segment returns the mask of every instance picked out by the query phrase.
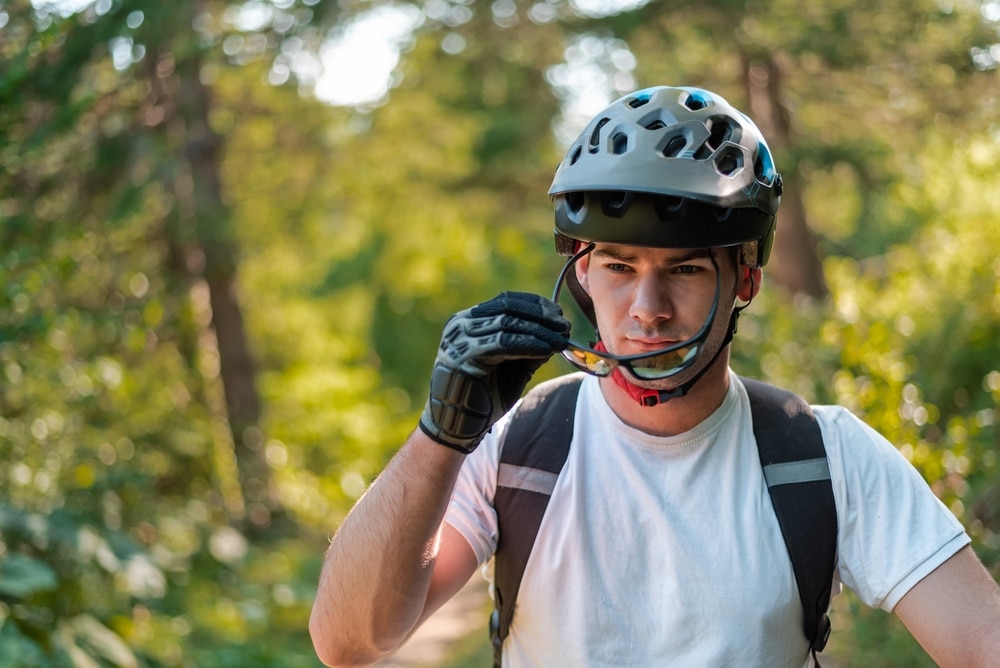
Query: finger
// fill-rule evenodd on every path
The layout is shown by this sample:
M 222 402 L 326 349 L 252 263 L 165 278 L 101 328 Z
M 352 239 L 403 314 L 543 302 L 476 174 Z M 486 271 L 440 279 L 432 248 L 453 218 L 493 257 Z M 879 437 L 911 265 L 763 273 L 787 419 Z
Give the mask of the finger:
M 507 315 L 500 315 L 487 318 L 479 318 L 467 320 L 456 323 L 469 338 L 476 339 L 483 339 L 482 345 L 486 345 L 489 338 L 495 335 L 514 334 L 525 334 L 545 342 L 550 351 L 563 349 L 567 342 L 568 331 L 560 327 L 556 329 L 549 327 L 547 323 L 541 323 L 525 320 L 515 316 Z M 505 341 L 501 338 L 497 341 L 503 347 Z
M 483 350 L 473 358 L 475 363 L 487 366 L 496 365 L 504 361 L 533 360 L 543 361 L 549 358 L 555 351 L 553 347 L 549 342 L 527 334 L 505 332 L 500 335 L 501 344 L 498 348 L 495 344 Z

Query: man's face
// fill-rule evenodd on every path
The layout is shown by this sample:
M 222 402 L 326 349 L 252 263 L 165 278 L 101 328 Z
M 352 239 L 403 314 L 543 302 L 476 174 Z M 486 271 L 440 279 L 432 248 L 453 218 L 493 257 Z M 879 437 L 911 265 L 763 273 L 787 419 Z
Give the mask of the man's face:
M 632 355 L 654 351 L 688 340 L 701 330 L 710 314 L 718 280 L 722 291 L 716 317 L 702 352 L 704 363 L 689 370 L 692 375 L 712 358 L 722 344 L 736 297 L 748 299 L 753 286 L 746 269 L 737 281 L 735 251 L 728 249 L 667 249 L 611 244 L 597 244 L 593 251 L 576 264 L 577 279 L 593 300 L 598 328 L 609 352 L 616 355 Z M 673 386 L 690 374 L 686 372 L 671 380 L 649 383 L 656 386 Z M 718 266 L 712 263 L 713 255 Z
M 610 352 L 617 355 L 628 355 L 654 351 L 691 338 L 701 329 L 710 312 L 716 287 L 717 276 L 708 249 L 661 249 L 633 246 L 598 244 L 589 255 L 580 260 L 576 267 L 578 280 L 593 300 L 601 337 Z M 723 299 L 732 294 L 734 280 L 731 254 L 716 252 L 716 258 L 722 273 Z M 729 306 L 723 300 L 719 310 L 723 319 L 728 320 Z

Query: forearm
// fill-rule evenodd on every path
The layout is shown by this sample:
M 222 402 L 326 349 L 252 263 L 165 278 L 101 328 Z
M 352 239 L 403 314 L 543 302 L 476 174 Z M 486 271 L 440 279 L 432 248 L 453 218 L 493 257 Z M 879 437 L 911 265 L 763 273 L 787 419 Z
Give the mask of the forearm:
M 458 532 L 447 531 L 439 558 L 443 518 L 465 455 L 473 451 L 495 422 L 513 407 L 534 371 L 554 353 L 566 347 L 570 325 L 557 304 L 535 294 L 508 292 L 456 314 L 446 323 L 431 375 L 427 404 L 420 418 L 420 426 L 347 517 L 328 551 L 311 617 L 310 630 L 319 659 L 332 666 L 366 666 L 396 651 L 424 616 L 469 578 L 478 560 Z
M 441 524 L 463 457 L 458 453 L 433 442 L 417 430 L 350 513 L 335 536 L 326 557 L 310 621 L 310 631 L 318 656 L 329 665 L 368 665 L 398 649 L 420 619 L 428 594 Z
M 995 583 L 983 580 L 979 591 L 975 596 L 984 595 L 972 612 L 972 617 L 962 625 L 961 630 L 952 629 L 951 633 L 943 632 L 932 638 L 925 648 L 938 665 L 944 668 L 996 668 L 1000 654 L 1000 592 Z

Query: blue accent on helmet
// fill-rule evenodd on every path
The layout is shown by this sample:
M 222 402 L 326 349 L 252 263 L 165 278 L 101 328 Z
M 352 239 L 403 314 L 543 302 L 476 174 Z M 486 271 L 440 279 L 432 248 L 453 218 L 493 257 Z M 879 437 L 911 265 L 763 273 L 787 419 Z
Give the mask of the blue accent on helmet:
M 700 88 L 686 87 L 681 88 L 689 93 L 689 98 L 683 103 L 690 109 L 695 110 L 711 106 L 717 103 L 717 98 L 715 94 L 709 91 Z
M 757 176 L 769 185 L 773 182 L 776 172 L 772 156 L 767 146 L 763 142 L 759 142 L 757 148 L 758 155 L 761 165 L 761 173 Z
M 627 99 L 637 101 L 648 102 L 654 94 L 660 87 L 651 87 L 642 89 L 635 92 L 620 99 Z

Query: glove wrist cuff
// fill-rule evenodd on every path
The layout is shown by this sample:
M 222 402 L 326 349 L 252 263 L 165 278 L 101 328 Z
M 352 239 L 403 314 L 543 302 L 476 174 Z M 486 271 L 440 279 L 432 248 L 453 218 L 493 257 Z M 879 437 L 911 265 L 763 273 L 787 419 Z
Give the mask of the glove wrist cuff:
M 484 380 L 457 369 L 452 369 L 440 363 L 433 369 L 428 400 L 420 420 L 424 432 L 437 442 L 467 452 L 472 452 L 492 425 L 493 404 Z
M 468 455 L 476 449 L 481 439 L 477 439 L 473 441 L 448 441 L 440 429 L 427 425 L 422 418 L 419 422 L 419 427 L 422 432 L 433 441 L 448 448 L 456 451 L 464 455 Z

